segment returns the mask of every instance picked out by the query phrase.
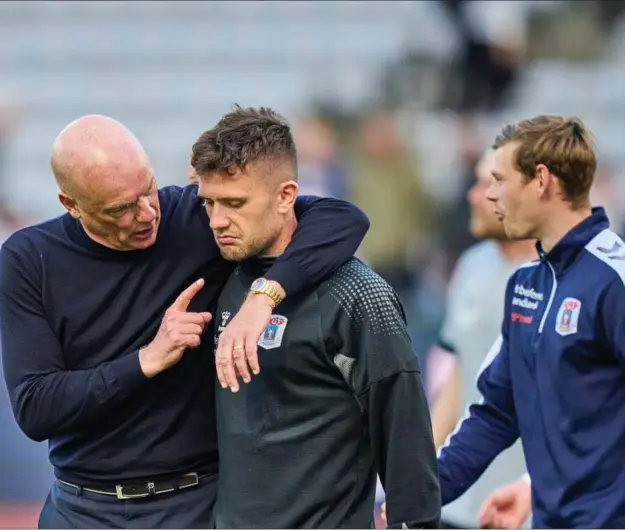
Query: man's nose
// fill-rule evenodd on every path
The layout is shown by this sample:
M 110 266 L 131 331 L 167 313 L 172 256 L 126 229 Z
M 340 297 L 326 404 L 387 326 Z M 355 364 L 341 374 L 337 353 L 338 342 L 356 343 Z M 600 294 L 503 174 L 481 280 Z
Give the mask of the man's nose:
M 215 205 L 210 213 L 210 225 L 211 229 L 217 231 L 226 229 L 229 225 L 230 221 L 227 215 L 218 207 Z
M 486 190 L 486 191 L 485 195 L 487 200 L 494 202 L 496 202 L 498 198 L 497 193 L 495 189 L 495 187 L 493 183 L 491 183 Z
M 138 222 L 146 223 L 150 223 L 155 219 L 157 214 L 156 209 L 150 202 L 149 198 L 142 198 L 139 202 L 139 210 L 136 218 Z

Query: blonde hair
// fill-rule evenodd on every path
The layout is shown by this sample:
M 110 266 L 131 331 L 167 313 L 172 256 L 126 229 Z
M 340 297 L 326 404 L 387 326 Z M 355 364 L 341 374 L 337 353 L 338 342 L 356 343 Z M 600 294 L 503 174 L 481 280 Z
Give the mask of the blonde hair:
M 588 203 L 590 190 L 592 185 L 597 165 L 594 143 L 590 132 L 581 120 L 574 117 L 568 118 L 560 116 L 541 115 L 536 117 L 506 126 L 496 138 L 492 148 L 496 149 L 512 142 L 518 143 L 514 160 L 515 167 L 529 180 L 535 177 L 536 167 L 541 163 L 560 181 L 563 197 L 575 207 Z

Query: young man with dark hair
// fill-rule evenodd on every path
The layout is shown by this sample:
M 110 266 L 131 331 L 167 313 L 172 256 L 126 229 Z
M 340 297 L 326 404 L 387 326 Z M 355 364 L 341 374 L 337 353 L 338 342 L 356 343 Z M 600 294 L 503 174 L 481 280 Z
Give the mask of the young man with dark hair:
M 408 337 L 403 309 L 396 295 L 386 282 L 355 258 L 312 288 L 282 303 L 273 314 L 259 342 L 260 374 L 235 394 L 216 387 L 220 467 L 216 521 L 217 528 L 369 528 L 373 526 L 376 471 L 386 487 L 390 528 L 437 528 L 440 520 L 440 495 L 430 420 L 417 360 Z M 211 221 L 211 228 L 224 258 L 239 262 L 220 296 L 216 314 L 218 335 L 251 290 L 262 289 L 262 281 L 254 281 L 284 253 L 298 224 L 293 209 L 298 192 L 296 154 L 288 123 L 271 109 L 236 109 L 198 139 L 193 148 L 192 164 L 199 182 L 199 196 L 204 199 Z M 236 351 L 243 351 L 245 344 L 233 345 Z
M 623 382 L 625 355 L 625 244 L 611 229 L 603 208 L 591 208 L 589 196 L 596 167 L 596 157 L 590 134 L 581 121 L 555 116 L 541 116 L 506 127 L 495 143 L 495 165 L 488 195 L 510 239 L 536 239 L 539 259 L 521 266 L 508 281 L 501 334 L 488 355 L 477 383 L 483 399 L 474 405 L 438 458 L 444 505 L 465 493 L 499 453 L 521 436 L 532 486 L 533 527 L 540 528 L 621 528 L 625 523 L 625 389 Z M 482 517 L 481 524 L 495 524 L 486 518 Z
M 59 199 L 69 213 L 13 234 L 3 245 L 0 254 L 0 326 L 4 372 L 15 417 L 25 434 L 36 441 L 49 440 L 50 459 L 56 478 L 38 521 L 41 528 L 186 528 L 211 527 L 219 465 L 215 424 L 214 393 L 215 375 L 210 320 L 217 294 L 234 266 L 221 258 L 195 186 L 158 188 L 151 165 L 138 139 L 120 123 L 104 116 L 86 116 L 67 126 L 55 140 L 51 162 L 60 190 Z M 356 208 L 337 200 L 303 198 L 297 206 L 300 224 L 291 245 L 264 277 L 274 291 L 291 296 L 311 287 L 350 258 L 367 230 L 367 219 Z M 269 320 L 274 300 L 258 288 L 245 302 L 229 333 L 238 339 L 256 343 Z

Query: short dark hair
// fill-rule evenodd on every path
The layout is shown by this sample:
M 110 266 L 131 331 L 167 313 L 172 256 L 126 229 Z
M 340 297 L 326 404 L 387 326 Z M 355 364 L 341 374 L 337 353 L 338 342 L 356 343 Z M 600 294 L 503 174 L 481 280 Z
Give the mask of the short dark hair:
M 494 149 L 512 142 L 519 144 L 515 154 L 515 166 L 529 180 L 534 178 L 537 164 L 543 164 L 560 180 L 564 197 L 575 206 L 587 202 L 597 166 L 597 162 L 594 144 L 591 134 L 579 118 L 548 115 L 541 115 L 505 127 L 495 140 Z
M 192 148 L 191 165 L 198 176 L 218 172 L 231 172 L 237 169 L 242 170 L 249 164 L 267 160 L 285 159 L 292 163 L 296 174 L 297 170 L 297 152 L 294 139 L 289 124 L 285 118 L 270 108 L 265 107 L 253 108 L 246 108 L 236 105 L 230 113 L 224 115 L 214 127 L 206 131 L 197 139 Z

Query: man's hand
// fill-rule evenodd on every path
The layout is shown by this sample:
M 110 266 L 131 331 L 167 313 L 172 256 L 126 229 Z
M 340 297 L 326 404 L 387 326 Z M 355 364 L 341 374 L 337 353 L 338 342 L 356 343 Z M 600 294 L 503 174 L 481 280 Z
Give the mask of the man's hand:
M 531 511 L 531 484 L 524 480 L 520 480 L 502 487 L 496 490 L 487 497 L 480 508 L 479 517 L 479 521 L 482 528 L 515 529 L 520 528 L 529 516 Z
M 237 372 L 247 384 L 251 381 L 249 367 L 254 374 L 258 374 L 260 370 L 258 359 L 257 344 L 260 337 L 269 322 L 274 307 L 273 300 L 264 294 L 255 294 L 248 297 L 237 314 L 226 327 L 220 336 L 215 359 L 218 378 L 223 389 L 230 387 L 232 392 L 237 392 L 239 388 L 237 377 Z
M 146 377 L 151 378 L 179 362 L 186 348 L 197 348 L 200 344 L 200 338 L 206 325 L 212 318 L 211 314 L 206 312 L 200 313 L 186 312 L 189 304 L 193 298 L 204 286 L 204 279 L 199 279 L 179 295 L 172 305 L 166 311 L 156 336 L 151 343 L 139 351 L 139 358 L 141 367 Z

